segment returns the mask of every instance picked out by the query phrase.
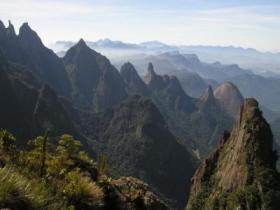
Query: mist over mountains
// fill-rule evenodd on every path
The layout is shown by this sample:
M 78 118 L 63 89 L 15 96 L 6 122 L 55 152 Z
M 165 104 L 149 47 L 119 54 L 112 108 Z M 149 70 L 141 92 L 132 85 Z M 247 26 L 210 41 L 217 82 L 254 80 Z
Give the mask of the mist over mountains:
M 262 52 L 252 48 L 246 48 L 229 46 L 225 47 L 219 46 L 202 46 L 196 45 L 185 46 L 171 45 L 156 41 L 149 41 L 137 44 L 133 43 L 128 43 L 120 41 L 115 41 L 108 39 L 102 39 L 95 41 L 87 41 L 88 46 L 106 55 L 111 59 L 118 57 L 139 54 L 159 54 L 167 52 L 175 52 L 177 51 L 181 54 L 195 54 L 204 62 L 211 63 L 220 62 L 223 64 L 238 64 L 242 68 L 249 69 L 258 74 L 265 76 L 273 76 L 280 73 L 279 64 L 280 53 L 268 52 Z M 49 45 L 49 47 L 55 51 L 59 55 L 63 55 L 64 52 L 76 43 L 72 41 L 58 41 Z
M 85 42 L 82 38 L 77 42 L 56 42 L 55 47 L 59 50 L 66 50 L 61 57 L 45 46 L 35 31 L 25 22 L 21 27 L 17 35 L 11 22 L 7 27 L 0 21 L 0 94 L 0 128 L 6 128 L 16 136 L 14 137 L 1 130 L 0 141 L 0 172 L 8 174 L 7 167 L 11 167 L 19 177 L 24 177 L 25 183 L 32 183 L 32 178 L 38 183 L 44 181 L 41 189 L 45 189 L 51 196 L 57 196 L 65 201 L 64 205 L 78 209 L 123 210 L 140 210 L 183 209 L 189 199 L 186 209 L 213 209 L 224 206 L 234 209 L 248 205 L 248 210 L 253 210 L 260 207 L 275 209 L 279 202 L 280 177 L 276 169 L 277 154 L 274 148 L 280 150 L 279 128 L 280 110 L 280 79 L 276 77 L 267 77 L 257 74 L 260 70 L 246 69 L 236 64 L 222 64 L 224 61 L 208 63 L 201 60 L 199 53 L 191 52 L 191 47 L 182 47 L 170 46 L 156 41 L 137 44 L 130 44 L 105 40 L 94 42 Z M 0 206 L 19 209 L 31 209 L 32 204 L 43 210 L 49 203 L 38 204 L 32 200 L 26 199 L 25 191 L 4 191 L 3 202 Z M 228 48 L 210 48 L 210 52 L 224 50 L 228 56 L 234 53 L 261 56 L 266 54 L 251 50 Z M 4 179 L 6 184 L 17 189 L 20 185 L 14 185 Z M 14 157 L 16 153 L 20 154 L 20 160 Z M 35 138 L 45 132 L 47 136 Z M 9 138 L 12 146 L 6 147 Z M 263 180 L 269 176 L 269 184 Z M 248 97 L 255 97 L 259 102 L 254 99 L 244 99 Z M 51 149 L 47 149 L 48 143 L 52 144 Z M 201 50 L 206 47 L 192 47 Z M 272 131 L 276 137 L 273 143 Z M 267 122 L 272 122 L 272 129 Z M 80 146 L 85 152 L 79 151 Z

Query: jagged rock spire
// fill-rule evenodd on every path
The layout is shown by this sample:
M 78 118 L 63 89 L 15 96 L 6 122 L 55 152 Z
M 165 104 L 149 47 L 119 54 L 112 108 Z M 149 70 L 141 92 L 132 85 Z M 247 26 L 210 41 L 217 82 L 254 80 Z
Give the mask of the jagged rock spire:
M 152 83 L 151 82 L 157 75 L 154 70 L 153 64 L 150 62 L 148 65 L 147 71 L 147 75 L 146 73 L 144 80 L 145 78 L 145 83 L 148 84 Z
M 154 69 L 154 67 L 152 63 L 150 62 L 148 65 L 148 73 L 153 74 L 155 74 Z
M 212 86 L 209 85 L 201 97 L 201 100 L 204 101 L 214 101 L 215 99 L 213 92 Z
M 213 91 L 212 86 L 209 85 L 200 98 L 198 102 L 198 108 L 201 110 L 207 111 L 205 110 L 214 111 L 211 109 L 216 108 L 217 108 L 217 104 L 218 104 L 214 96 L 214 95 Z
M 40 38 L 35 31 L 33 31 L 30 27 L 27 22 L 25 23 L 23 23 L 19 30 L 19 39 L 24 45 L 41 47 L 43 46 L 42 42 Z
M 133 65 L 129 62 L 126 62 L 121 68 L 120 73 L 123 79 L 126 84 L 126 89 L 130 96 L 131 95 L 135 95 L 148 96 L 149 94 L 148 88 L 147 87 L 142 79 L 141 79 Z
M 0 31 L 4 30 L 5 28 L 5 27 L 4 23 L 0 20 Z
M 244 209 L 248 210 L 263 209 L 277 209 L 280 204 L 280 176 L 276 169 L 276 164 L 277 156 L 273 149 L 273 136 L 269 125 L 263 117 L 258 105 L 258 102 L 254 99 L 250 98 L 245 100 L 241 108 L 240 115 L 236 122 L 231 134 L 226 132 L 221 139 L 219 148 L 206 159 L 203 162 L 197 170 L 192 180 L 192 190 L 186 210 L 190 210 L 195 209 L 195 206 L 200 205 L 200 210 L 213 209 Z M 204 195 L 203 199 L 199 195 Z M 246 207 L 241 206 L 246 203 Z
M 8 36 L 12 37 L 16 36 L 15 30 L 13 25 L 9 19 L 9 23 L 7 29 L 6 27 L 6 32 Z

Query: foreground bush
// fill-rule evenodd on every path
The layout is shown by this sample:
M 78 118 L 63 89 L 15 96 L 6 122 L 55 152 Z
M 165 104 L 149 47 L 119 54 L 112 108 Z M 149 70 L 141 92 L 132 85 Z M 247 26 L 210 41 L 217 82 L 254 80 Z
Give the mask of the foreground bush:
M 74 209 L 68 206 L 67 203 L 63 197 L 57 194 L 54 194 L 44 183 L 33 180 L 28 179 L 24 176 L 20 174 L 16 171 L 10 168 L 5 167 L 0 169 L 0 181 L 1 185 L 0 190 L 0 208 L 9 208 L 14 210 L 31 209 L 43 209 L 50 210 L 59 209 L 63 210 L 70 209 Z

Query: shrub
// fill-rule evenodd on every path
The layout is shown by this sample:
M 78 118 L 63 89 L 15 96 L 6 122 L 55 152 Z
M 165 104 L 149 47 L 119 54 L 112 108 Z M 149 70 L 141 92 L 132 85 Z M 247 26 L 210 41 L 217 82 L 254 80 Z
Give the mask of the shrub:
M 65 177 L 65 180 L 62 185 L 61 188 L 64 194 L 69 200 L 70 203 L 82 209 L 89 207 L 99 207 L 103 205 L 104 193 L 102 189 L 94 182 L 90 181 L 91 180 L 87 177 L 84 176 L 77 170 L 69 172 Z
M 10 168 L 4 168 L 0 169 L 0 181 L 1 185 L 0 190 L 0 208 L 23 209 L 32 209 L 61 210 L 71 209 L 71 207 L 67 206 L 67 202 L 63 198 L 57 194 L 55 194 L 44 184 L 35 180 L 30 180 L 25 177 L 14 170 Z

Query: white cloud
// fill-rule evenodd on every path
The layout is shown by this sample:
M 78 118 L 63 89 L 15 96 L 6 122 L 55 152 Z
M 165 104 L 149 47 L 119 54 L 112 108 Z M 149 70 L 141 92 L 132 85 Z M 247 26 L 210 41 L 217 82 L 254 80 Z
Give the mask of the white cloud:
M 32 27 L 36 30 L 46 43 L 52 42 L 63 39 L 72 40 L 76 40 L 82 37 L 88 40 L 94 40 L 107 37 L 114 39 L 120 39 L 124 41 L 137 42 L 155 39 L 176 44 L 198 44 L 221 45 L 231 45 L 249 47 L 255 47 L 261 49 L 274 49 L 279 46 L 280 38 L 280 6 L 274 6 L 230 7 L 215 9 L 206 8 L 202 10 L 196 9 L 191 9 L 186 7 L 166 9 L 160 5 L 156 7 L 139 8 L 131 3 L 126 5 L 122 0 L 99 1 L 95 0 L 85 1 L 63 0 L 1 0 L 0 13 L 0 19 L 7 21 L 9 18 L 19 26 L 22 22 L 28 21 Z M 207 1 L 205 0 L 186 0 L 189 1 Z

